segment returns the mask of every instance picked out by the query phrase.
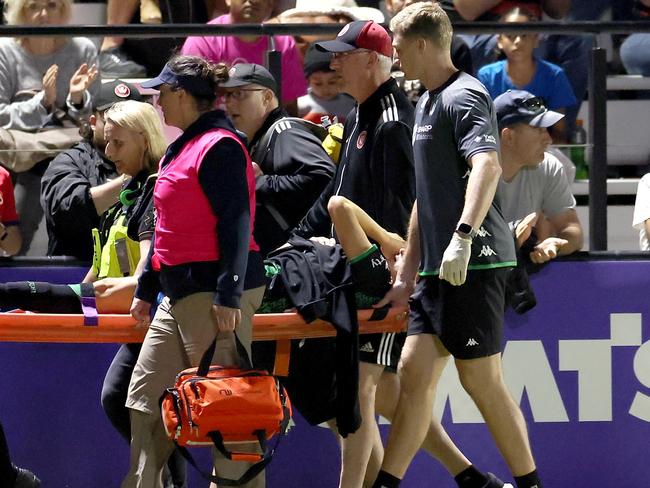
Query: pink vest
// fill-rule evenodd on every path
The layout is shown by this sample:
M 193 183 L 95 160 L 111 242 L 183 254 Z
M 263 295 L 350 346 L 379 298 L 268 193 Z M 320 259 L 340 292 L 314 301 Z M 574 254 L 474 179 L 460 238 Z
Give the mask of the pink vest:
M 154 269 L 159 269 L 160 263 L 171 266 L 192 262 L 219 261 L 220 255 L 217 237 L 217 226 L 218 218 L 214 213 L 198 179 L 199 169 L 207 152 L 218 142 L 224 138 L 234 139 L 241 147 L 246 156 L 246 174 L 248 186 L 250 214 L 250 239 L 249 250 L 260 250 L 253 238 L 253 226 L 255 210 L 255 179 L 250 156 L 241 141 L 230 132 L 224 129 L 212 129 L 192 139 L 185 144 L 177 156 L 164 167 L 159 168 L 158 177 L 154 191 L 154 200 L 156 211 L 155 246 L 152 264 Z

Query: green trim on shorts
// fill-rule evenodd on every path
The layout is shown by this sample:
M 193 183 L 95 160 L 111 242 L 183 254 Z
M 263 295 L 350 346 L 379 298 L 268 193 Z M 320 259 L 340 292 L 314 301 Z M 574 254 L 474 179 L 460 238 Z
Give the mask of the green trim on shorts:
M 81 284 L 68 284 L 67 286 L 71 288 L 74 293 L 79 297 L 81 297 L 82 293 L 81 292 Z
M 373 253 L 378 250 L 378 246 L 376 244 L 372 244 L 371 247 L 364 252 L 357 256 L 353 258 L 349 259 L 349 263 L 352 264 L 359 262 L 366 258 Z
M 266 263 L 264 263 L 265 274 L 266 278 L 272 278 L 276 276 L 281 273 L 282 270 L 280 266 L 274 263 L 270 264 Z
M 472 265 L 468 266 L 468 270 L 478 270 L 495 269 L 507 267 L 516 267 L 517 263 L 516 261 L 510 261 L 508 262 L 496 263 L 481 265 Z M 434 271 L 422 271 L 418 272 L 418 276 L 438 276 L 439 270 Z

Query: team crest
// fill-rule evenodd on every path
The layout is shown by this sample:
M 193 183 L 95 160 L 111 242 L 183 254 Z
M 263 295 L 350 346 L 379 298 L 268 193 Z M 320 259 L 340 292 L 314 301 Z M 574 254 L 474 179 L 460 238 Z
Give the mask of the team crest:
M 363 130 L 359 135 L 356 143 L 356 147 L 359 149 L 362 149 L 366 141 L 367 135 L 367 131 Z
M 130 89 L 126 84 L 120 83 L 114 89 L 114 94 L 119 98 L 127 98 L 129 97 L 131 93 Z

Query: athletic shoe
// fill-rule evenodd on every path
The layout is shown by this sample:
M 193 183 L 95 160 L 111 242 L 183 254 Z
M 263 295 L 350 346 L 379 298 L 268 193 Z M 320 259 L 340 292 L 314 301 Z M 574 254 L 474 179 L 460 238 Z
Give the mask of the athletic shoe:
M 508 483 L 505 483 L 498 478 L 493 474 L 491 473 L 487 473 L 486 475 L 488 479 L 488 481 L 484 486 L 483 488 L 514 488 L 512 484 Z
M 17 473 L 17 477 L 13 488 L 38 488 L 41 484 L 41 480 L 34 475 L 31 471 L 24 469 L 16 467 Z
M 116 47 L 100 52 L 98 58 L 100 71 L 103 78 L 141 78 L 146 77 L 146 68 L 130 59 L 128 57 L 120 47 Z

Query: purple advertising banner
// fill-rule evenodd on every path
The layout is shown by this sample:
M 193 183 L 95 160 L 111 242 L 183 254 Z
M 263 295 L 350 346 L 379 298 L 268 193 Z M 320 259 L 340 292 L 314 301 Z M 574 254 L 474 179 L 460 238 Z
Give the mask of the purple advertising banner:
M 538 469 L 547 488 L 581 487 L 618 488 L 650 486 L 650 466 L 647 456 L 650 433 L 650 323 L 650 261 L 601 261 L 553 262 L 531 278 L 539 305 L 523 316 L 507 313 L 503 359 L 506 382 L 524 412 Z M 102 379 L 118 346 L 95 344 L 25 344 L 0 343 L 0 414 L 16 464 L 30 467 L 43 479 L 45 487 L 62 488 L 117 487 L 127 468 L 128 447 L 106 420 L 99 402 Z M 298 417 L 296 426 L 282 442 L 267 472 L 267 487 L 331 488 L 338 485 L 339 454 L 335 437 L 323 427 L 310 427 Z M 492 471 L 504 480 L 512 480 L 476 408 L 463 391 L 451 360 L 440 383 L 434 411 L 459 447 L 481 470 Z M 452 488 L 457 485 L 438 463 L 423 452 L 417 456 L 401 486 L 411 488 L 431 486 Z M 59 268 L 54 276 L 36 276 L 21 268 L 0 268 L 0 282 L 30 278 L 74 283 L 83 273 L 80 269 Z M 208 486 L 191 472 L 189 487 Z

